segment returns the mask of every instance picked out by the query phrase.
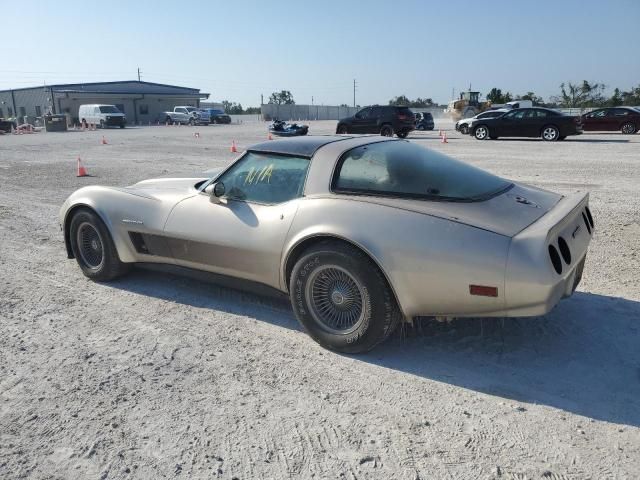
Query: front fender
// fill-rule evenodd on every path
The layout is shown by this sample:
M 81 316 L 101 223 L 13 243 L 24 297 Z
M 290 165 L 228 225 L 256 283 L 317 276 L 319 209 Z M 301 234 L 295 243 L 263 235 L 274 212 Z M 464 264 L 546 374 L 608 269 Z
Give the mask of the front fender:
M 170 210 L 169 206 L 157 199 L 128 192 L 122 189 L 98 186 L 88 186 L 78 190 L 65 200 L 60 210 L 60 224 L 64 235 L 68 256 L 73 257 L 70 246 L 69 235 L 71 215 L 80 208 L 88 208 L 95 212 L 101 219 L 110 233 L 122 262 L 132 262 L 141 261 L 140 254 L 136 252 L 129 238 L 129 230 L 134 230 L 141 233 L 149 233 L 156 234 L 162 232 L 163 227 Z

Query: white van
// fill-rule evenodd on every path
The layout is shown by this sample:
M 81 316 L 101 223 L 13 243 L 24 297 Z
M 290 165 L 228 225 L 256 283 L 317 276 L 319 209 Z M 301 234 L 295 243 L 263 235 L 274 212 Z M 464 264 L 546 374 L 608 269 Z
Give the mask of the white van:
M 102 128 L 109 126 L 118 126 L 121 128 L 125 128 L 126 122 L 126 117 L 115 105 L 97 104 L 88 104 L 79 106 L 79 112 L 78 117 L 81 123 L 90 124 L 94 124 Z

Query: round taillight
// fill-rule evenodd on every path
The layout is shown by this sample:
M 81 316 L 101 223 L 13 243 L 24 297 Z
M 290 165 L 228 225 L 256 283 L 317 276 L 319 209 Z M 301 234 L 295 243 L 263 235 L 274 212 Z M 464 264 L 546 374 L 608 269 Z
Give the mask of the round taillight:
M 588 233 L 591 234 L 591 228 L 588 220 L 587 217 L 584 212 L 582 214 L 583 220 L 587 229 Z
M 588 206 L 586 206 L 585 209 L 586 214 L 590 225 L 593 229 L 594 226 L 594 223 L 592 215 Z
M 563 237 L 559 237 L 558 240 L 558 245 L 560 252 L 561 255 L 566 264 L 569 265 L 571 262 L 571 255 L 569 247 Z
M 560 275 L 562 272 L 562 263 L 560 257 L 560 256 L 557 250 L 553 245 L 549 245 L 548 249 L 549 251 L 549 255 L 553 266 L 556 273 Z

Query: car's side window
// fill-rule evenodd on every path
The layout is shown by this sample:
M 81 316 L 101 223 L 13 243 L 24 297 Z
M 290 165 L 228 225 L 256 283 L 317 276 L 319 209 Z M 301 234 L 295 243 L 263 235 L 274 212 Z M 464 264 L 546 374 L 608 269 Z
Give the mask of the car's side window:
M 512 120 L 515 119 L 520 119 L 524 118 L 524 117 L 527 112 L 528 111 L 524 110 L 518 109 L 518 110 L 511 112 L 510 112 L 504 117 Z
M 241 159 L 219 178 L 218 182 L 224 183 L 226 192 L 225 197 L 232 200 L 238 200 L 266 204 L 274 204 L 286 202 L 302 195 L 310 160 L 305 158 L 262 153 L 248 152 Z
M 535 118 L 545 118 L 548 116 L 548 112 L 544 110 L 534 110 L 532 112 Z
M 366 108 L 358 112 L 356 116 L 360 119 L 365 119 L 369 118 L 372 108 Z
M 625 109 L 624 109 L 617 108 L 613 110 L 613 116 L 619 117 L 622 116 L 626 116 L 630 114 L 630 111 Z
M 589 113 L 588 116 L 590 118 L 601 118 L 605 116 L 606 114 L 606 110 L 599 110 Z

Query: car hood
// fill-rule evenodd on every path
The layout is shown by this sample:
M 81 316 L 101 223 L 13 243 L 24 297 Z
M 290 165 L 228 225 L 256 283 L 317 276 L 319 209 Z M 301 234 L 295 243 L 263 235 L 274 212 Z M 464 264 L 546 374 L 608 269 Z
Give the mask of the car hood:
M 152 199 L 163 201 L 168 200 L 179 200 L 197 194 L 197 190 L 195 185 L 208 178 L 160 178 L 142 181 L 127 187 L 117 189 L 123 192 Z
M 515 184 L 509 190 L 488 200 L 475 202 L 459 202 L 435 201 L 374 197 L 365 197 L 367 201 L 447 219 L 507 236 L 512 237 L 536 221 L 554 207 L 563 196 L 531 186 L 520 184 Z

